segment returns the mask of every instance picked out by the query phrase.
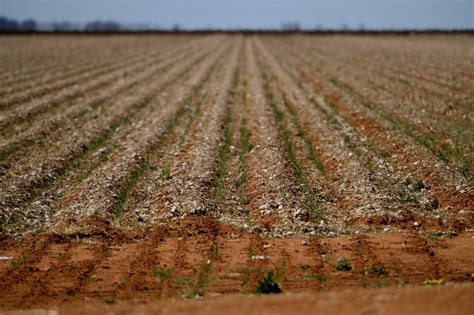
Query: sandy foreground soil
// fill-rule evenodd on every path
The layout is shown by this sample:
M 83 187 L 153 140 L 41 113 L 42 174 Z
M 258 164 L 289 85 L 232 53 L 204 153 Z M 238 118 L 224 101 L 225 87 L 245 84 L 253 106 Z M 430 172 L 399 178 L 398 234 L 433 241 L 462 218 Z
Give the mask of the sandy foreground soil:
M 286 294 L 275 296 L 245 296 L 233 295 L 208 299 L 204 301 L 176 301 L 141 303 L 137 302 L 126 302 L 111 306 L 87 302 L 49 309 L 39 309 L 24 311 L 16 311 L 0 312 L 6 315 L 42 315 L 65 314 L 220 314 L 359 314 L 389 315 L 400 314 L 451 314 L 468 315 L 473 313 L 474 307 L 474 302 L 472 298 L 474 291 L 473 286 L 452 286 L 454 287 L 423 288 L 417 287 L 398 289 L 377 289 L 373 290 L 365 289 L 315 293 Z
M 474 314 L 474 184 L 472 174 L 474 158 L 474 64 L 472 60 L 473 36 L 463 35 L 369 36 L 249 35 L 168 35 L 60 36 L 0 36 L 0 290 L 0 310 L 4 312 L 47 313 L 215 313 L 278 314 L 282 313 L 391 314 Z M 283 292 L 269 296 L 256 294 L 262 291 Z

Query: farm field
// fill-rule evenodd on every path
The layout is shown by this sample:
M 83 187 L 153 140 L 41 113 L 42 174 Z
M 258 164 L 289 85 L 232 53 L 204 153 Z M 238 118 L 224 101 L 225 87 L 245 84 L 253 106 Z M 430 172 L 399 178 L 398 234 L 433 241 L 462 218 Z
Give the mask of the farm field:
M 227 310 L 228 302 L 259 291 L 283 291 L 282 298 L 270 297 L 283 305 L 324 297 L 350 289 L 357 298 L 383 289 L 410 301 L 410 291 L 425 301 L 432 291 L 443 307 L 432 311 L 452 311 L 462 300 L 462 312 L 474 308 L 474 302 L 464 297 L 474 293 L 474 186 L 472 177 L 474 157 L 474 37 L 467 35 L 362 36 L 350 35 L 317 36 L 313 35 L 172 34 L 168 35 L 34 36 L 0 36 L 0 269 L 0 310 L 33 309 L 92 303 L 100 305 L 180 301 L 185 311 L 188 299 L 200 299 Z M 452 301 L 440 300 L 444 296 L 453 296 Z

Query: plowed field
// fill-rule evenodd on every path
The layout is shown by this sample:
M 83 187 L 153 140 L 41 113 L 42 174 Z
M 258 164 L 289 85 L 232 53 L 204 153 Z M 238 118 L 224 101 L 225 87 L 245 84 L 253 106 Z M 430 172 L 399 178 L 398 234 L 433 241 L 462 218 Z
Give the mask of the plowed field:
M 443 285 L 461 294 L 472 294 L 474 277 L 474 184 L 472 175 L 474 158 L 474 37 L 464 35 L 373 36 L 237 35 L 206 35 L 26 36 L 0 36 L 0 310 L 44 308 L 85 302 L 113 304 L 202 298 L 206 301 L 225 294 L 219 308 L 235 294 L 254 294 L 266 281 L 286 293 L 302 293 L 283 303 L 320 297 L 318 291 L 347 289 L 417 287 L 405 289 L 417 293 L 422 285 Z

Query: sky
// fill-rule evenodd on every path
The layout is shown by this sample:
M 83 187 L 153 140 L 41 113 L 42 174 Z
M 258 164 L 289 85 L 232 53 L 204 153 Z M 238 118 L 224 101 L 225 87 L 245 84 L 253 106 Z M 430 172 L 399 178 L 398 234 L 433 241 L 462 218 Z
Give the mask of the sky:
M 214 28 L 225 29 L 233 28 L 266 29 L 279 28 L 284 22 L 295 22 L 305 29 L 320 27 L 327 29 L 340 28 L 344 25 L 350 28 L 357 29 L 363 25 L 365 29 L 474 29 L 474 0 L 312 0 L 220 0 L 105 0 L 0 0 L 0 15 L 21 20 L 33 18 L 40 22 L 70 21 L 76 23 L 85 23 L 92 20 L 112 20 L 126 24 L 136 24 L 145 23 L 155 27 L 169 28 L 178 23 L 182 29 Z

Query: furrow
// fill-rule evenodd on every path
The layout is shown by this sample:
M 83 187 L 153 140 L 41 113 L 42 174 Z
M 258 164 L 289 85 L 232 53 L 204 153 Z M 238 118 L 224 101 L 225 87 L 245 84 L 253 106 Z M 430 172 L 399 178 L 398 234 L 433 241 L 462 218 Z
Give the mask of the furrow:
M 26 130 L 22 131 L 21 125 L 15 123 L 15 130 L 13 130 L 10 138 L 6 136 L 5 142 L 2 143 L 2 150 L 0 154 L 0 160 L 5 160 L 14 154 L 42 141 L 44 137 L 55 135 L 51 132 L 61 129 L 66 129 L 66 132 L 70 132 L 75 129 L 70 127 L 80 125 L 85 121 L 96 118 L 98 114 L 97 109 L 99 109 L 112 99 L 117 98 L 122 94 L 127 92 L 136 87 L 143 81 L 149 80 L 165 71 L 169 70 L 174 63 L 188 57 L 188 54 L 174 54 L 177 59 L 164 58 L 162 62 L 157 63 L 156 66 L 152 65 L 148 65 L 147 69 L 135 77 L 115 83 L 108 89 L 100 90 L 98 94 L 92 97 L 86 96 L 76 99 L 63 111 L 60 109 L 67 104 L 62 104 L 52 112 L 46 112 L 39 116 L 33 124 L 24 126 Z M 194 49 L 189 49 L 190 52 Z M 168 57 L 173 55 L 172 53 Z
M 82 85 L 75 85 L 69 88 L 64 89 L 60 91 L 53 96 L 46 96 L 42 99 L 34 99 L 18 108 L 16 108 L 9 112 L 3 113 L 0 119 L 0 128 L 4 129 L 11 125 L 24 121 L 28 122 L 35 118 L 38 114 L 55 108 L 61 105 L 66 101 L 70 101 L 79 96 L 83 95 L 87 92 L 97 90 L 112 83 L 116 80 L 122 78 L 126 72 L 122 69 L 119 68 L 112 72 L 104 72 L 104 75 L 94 79 Z M 146 69 L 149 62 L 145 60 L 134 67 L 132 62 L 132 68 L 127 70 L 133 70 L 133 72 Z M 151 58 L 152 62 L 156 63 L 170 56 L 174 56 L 168 52 L 164 52 L 159 59 Z M 186 53 L 180 50 L 179 49 L 180 53 Z
M 190 214 L 207 215 L 213 215 L 215 210 L 214 204 L 209 199 L 212 194 L 210 184 L 215 173 L 215 162 L 213 157 L 218 155 L 219 132 L 221 123 L 225 118 L 228 106 L 226 101 L 232 81 L 232 76 L 236 70 L 238 53 L 239 51 L 236 46 L 240 45 L 240 39 L 235 44 L 228 58 L 229 64 L 216 74 L 217 81 L 212 81 L 207 90 L 207 98 L 204 102 L 202 110 L 202 117 L 191 127 L 190 136 L 184 145 L 184 149 L 174 164 L 171 170 L 172 177 L 166 184 L 159 199 L 158 211 L 165 217 L 182 217 Z
M 243 149 L 248 152 L 242 152 L 241 157 L 243 172 L 239 179 L 240 189 L 245 190 L 245 196 L 248 197 L 249 228 L 256 232 L 271 233 L 274 229 L 273 225 L 282 224 L 277 212 L 291 212 L 290 206 L 285 201 L 291 200 L 288 185 L 284 179 L 287 175 L 279 149 L 276 128 L 272 124 L 272 113 L 265 106 L 265 97 L 255 58 L 253 54 L 251 39 L 245 38 L 245 71 L 242 75 L 242 80 L 247 84 L 243 92 L 245 96 L 245 101 L 242 105 L 242 119 L 243 125 L 240 131 Z
M 160 88 L 168 86 L 178 78 L 189 70 L 193 63 L 206 54 L 202 53 L 195 59 L 190 59 L 187 63 L 183 63 L 180 67 L 175 68 L 166 76 L 161 79 L 162 84 L 156 84 L 150 89 L 145 85 L 128 97 L 125 102 L 116 103 L 121 106 L 113 106 L 105 108 L 111 111 L 111 115 L 104 115 L 100 117 L 107 120 L 101 124 L 103 127 L 97 130 L 97 127 L 89 128 L 84 126 L 83 131 L 89 136 L 81 137 L 83 146 L 79 143 L 73 144 L 71 153 L 64 155 L 68 159 L 63 164 L 56 166 L 53 164 L 49 167 L 55 167 L 51 170 L 60 174 L 55 175 L 60 178 L 66 173 L 77 166 L 77 163 L 87 154 L 91 151 L 100 149 L 102 143 L 110 137 L 109 134 L 113 133 L 126 121 L 126 117 L 131 113 L 139 111 L 145 106 L 152 101 L 155 95 L 160 92 Z M 55 182 L 57 177 L 51 177 L 51 179 L 44 181 L 41 187 L 35 190 L 41 192 Z M 3 211 L 8 211 L 9 207 L 7 197 L 4 201 L 5 206 Z M 88 125 L 93 124 L 97 126 L 94 121 L 90 121 Z M 64 149 L 68 150 L 70 148 L 63 148 L 57 153 L 61 153 Z M 45 176 L 44 172 L 37 175 Z M 16 192 L 12 191 L 12 198 Z M 25 196 L 26 200 L 32 196 Z M 16 179 L 22 181 L 22 178 Z M 60 168 L 55 171 L 56 167 Z
M 119 148 L 112 153 L 107 163 L 97 169 L 92 175 L 82 182 L 72 191 L 65 196 L 64 201 L 59 207 L 60 211 L 54 216 L 55 225 L 61 226 L 65 222 L 64 217 L 75 217 L 76 222 L 92 217 L 98 216 L 111 220 L 116 216 L 120 216 L 119 212 L 113 214 L 123 197 L 132 181 L 140 179 L 147 166 L 147 159 L 159 145 L 166 133 L 166 122 L 170 123 L 179 112 L 182 104 L 186 98 L 185 94 L 192 95 L 193 88 L 197 83 L 189 82 L 181 88 L 184 93 L 172 94 L 170 100 L 155 100 L 157 109 L 153 115 L 141 122 L 140 126 L 131 133 L 119 144 Z M 159 106 L 164 101 L 167 106 Z M 131 188 L 137 183 L 135 181 Z
M 394 137 L 398 138 L 400 137 L 395 135 L 390 137 L 387 134 L 387 129 L 378 127 L 380 132 L 375 133 L 374 128 L 378 123 L 373 119 L 369 120 L 367 119 L 361 120 L 360 115 L 360 110 L 354 110 L 348 111 L 345 98 L 344 101 L 333 94 L 321 81 L 317 80 L 306 71 L 294 64 L 293 64 L 299 75 L 312 85 L 316 90 L 324 96 L 327 100 L 320 100 L 320 107 L 323 108 L 325 103 L 329 105 L 335 110 L 338 115 L 342 113 L 346 121 L 354 125 L 368 138 L 370 146 L 369 149 L 374 152 L 382 158 L 387 160 L 390 164 L 386 165 L 378 163 L 373 163 L 380 171 L 388 166 L 390 173 L 384 171 L 387 175 L 383 175 L 381 184 L 383 184 L 384 178 L 389 180 L 398 187 L 395 191 L 401 201 L 411 202 L 410 200 L 417 202 L 418 199 L 413 199 L 410 195 L 422 193 L 418 198 L 423 208 L 427 205 L 431 205 L 434 199 L 439 200 L 447 206 L 461 207 L 461 210 L 466 204 L 464 198 L 458 199 L 453 199 L 447 196 L 458 193 L 452 192 L 457 189 L 444 187 L 442 188 L 438 186 L 439 181 L 432 177 L 438 176 L 443 174 L 443 172 L 435 173 L 431 171 L 427 173 L 419 170 L 420 165 L 413 158 L 413 154 L 406 154 L 400 155 L 395 153 L 403 147 L 400 143 L 394 144 Z M 423 180 L 434 186 L 432 191 L 428 191 L 413 187 L 413 178 L 422 174 Z M 452 182 L 452 173 L 445 175 L 445 181 Z M 378 147 L 381 145 L 385 146 L 392 153 L 391 158 L 383 147 Z M 322 112 L 327 116 L 328 122 L 332 120 L 327 111 Z M 395 170 L 400 173 L 395 177 L 391 174 Z M 399 160 L 401 159 L 412 159 L 409 163 Z M 385 144 L 391 143 L 390 147 Z M 346 141 L 346 136 L 342 138 Z M 437 165 L 435 161 L 432 165 Z M 384 166 L 381 170 L 380 166 Z M 415 166 L 418 170 L 414 170 Z

